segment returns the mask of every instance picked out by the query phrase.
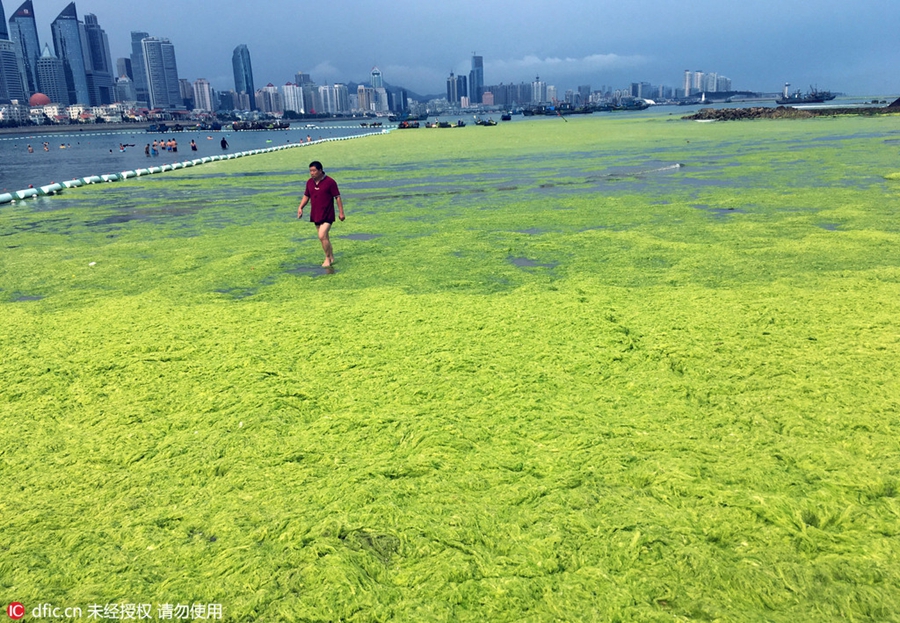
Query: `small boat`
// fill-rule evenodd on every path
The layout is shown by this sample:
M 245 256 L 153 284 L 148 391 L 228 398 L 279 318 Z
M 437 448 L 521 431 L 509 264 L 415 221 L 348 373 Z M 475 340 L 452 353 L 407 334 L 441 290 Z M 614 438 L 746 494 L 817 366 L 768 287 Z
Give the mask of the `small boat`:
M 501 116 L 501 121 L 511 121 L 512 115 L 511 117 L 511 113 L 503 113 Z

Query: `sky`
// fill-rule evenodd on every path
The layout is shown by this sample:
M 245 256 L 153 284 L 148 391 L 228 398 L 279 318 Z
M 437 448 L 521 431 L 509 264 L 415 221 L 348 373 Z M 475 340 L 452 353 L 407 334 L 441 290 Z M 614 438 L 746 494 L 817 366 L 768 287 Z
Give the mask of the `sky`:
M 473 51 L 484 58 L 485 84 L 531 82 L 537 76 L 560 92 L 580 86 L 626 88 L 632 81 L 681 87 L 685 70 L 712 72 L 729 77 L 735 90 L 779 92 L 788 81 L 792 90 L 816 88 L 861 96 L 900 96 L 900 3 L 896 0 L 755 0 L 751 2 L 728 0 L 569 0 L 561 3 L 531 0 L 456 0 L 438 3 L 404 0 L 366 0 L 301 3 L 294 0 L 181 0 L 172 3 L 76 0 L 77 15 L 95 14 L 108 36 L 113 59 L 130 55 L 130 32 L 134 30 L 169 39 L 174 44 L 181 79 L 206 78 L 218 90 L 234 89 L 231 59 L 235 46 L 245 43 L 250 50 L 255 86 L 283 85 L 301 70 L 319 84 L 342 82 L 368 83 L 371 69 L 377 65 L 389 85 L 403 86 L 421 95 L 445 93 L 449 72 L 468 75 Z M 33 0 L 41 43 L 50 42 L 50 25 L 69 0 Z M 1 0 L 7 19 L 18 7 L 21 0 Z

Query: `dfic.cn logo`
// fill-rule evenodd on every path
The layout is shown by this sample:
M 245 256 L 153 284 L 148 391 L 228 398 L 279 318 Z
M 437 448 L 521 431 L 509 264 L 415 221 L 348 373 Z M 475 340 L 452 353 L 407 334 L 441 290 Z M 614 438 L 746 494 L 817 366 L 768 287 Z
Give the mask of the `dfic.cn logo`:
M 13 602 L 8 605 L 7 609 L 7 613 L 10 618 L 14 620 L 18 620 L 24 617 L 25 613 L 25 608 L 23 604 L 18 602 Z

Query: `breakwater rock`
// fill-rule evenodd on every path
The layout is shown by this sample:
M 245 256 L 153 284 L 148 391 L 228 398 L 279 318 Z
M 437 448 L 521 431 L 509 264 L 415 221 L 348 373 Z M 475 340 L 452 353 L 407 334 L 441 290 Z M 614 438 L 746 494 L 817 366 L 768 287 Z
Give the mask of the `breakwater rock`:
M 768 107 L 730 108 L 719 109 L 705 108 L 692 115 L 681 117 L 686 120 L 711 121 L 727 121 L 757 119 L 801 119 L 824 116 L 849 115 L 859 115 L 866 116 L 882 114 L 898 114 L 898 108 L 893 106 L 887 107 L 840 108 L 822 108 L 800 109 L 788 106 Z

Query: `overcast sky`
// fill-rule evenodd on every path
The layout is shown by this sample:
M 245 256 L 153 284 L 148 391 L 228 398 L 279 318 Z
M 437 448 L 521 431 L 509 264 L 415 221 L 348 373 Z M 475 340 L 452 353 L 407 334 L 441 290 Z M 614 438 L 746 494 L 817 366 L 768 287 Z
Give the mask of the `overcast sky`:
M 468 74 L 472 52 L 484 57 L 485 85 L 533 80 L 536 75 L 562 92 L 584 84 L 620 88 L 641 81 L 680 87 L 685 69 L 719 73 L 732 79 L 733 89 L 776 92 L 787 82 L 804 91 L 810 86 L 857 95 L 900 95 L 900 0 L 691 0 L 570 0 L 560 3 L 544 0 L 456 0 L 434 3 L 419 0 L 300 2 L 293 0 L 180 0 L 176 2 L 126 2 L 122 0 L 76 0 L 78 16 L 93 12 L 108 35 L 113 60 L 130 54 L 130 30 L 170 39 L 175 46 L 180 78 L 207 78 L 218 91 L 234 88 L 230 56 L 239 43 L 249 46 L 256 87 L 292 81 L 296 71 L 308 72 L 317 83 L 367 82 L 372 67 L 377 64 L 389 84 L 404 86 L 422 95 L 444 93 L 449 72 Z M 69 0 L 33 0 L 42 45 L 50 40 L 50 25 Z M 1 0 L 8 19 L 22 0 Z

